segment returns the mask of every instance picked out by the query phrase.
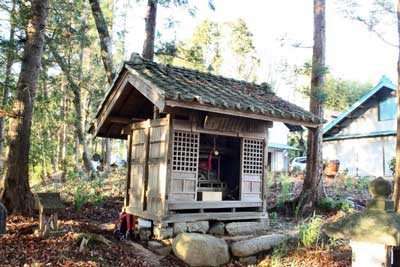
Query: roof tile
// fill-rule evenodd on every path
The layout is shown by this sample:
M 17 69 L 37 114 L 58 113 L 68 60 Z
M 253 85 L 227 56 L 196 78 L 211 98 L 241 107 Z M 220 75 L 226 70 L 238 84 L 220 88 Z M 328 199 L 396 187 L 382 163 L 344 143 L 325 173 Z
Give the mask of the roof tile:
M 234 109 L 244 111 L 250 111 L 254 113 L 267 114 L 273 117 L 282 118 L 290 118 L 301 121 L 316 123 L 323 123 L 322 119 L 303 109 L 278 97 L 273 93 L 270 85 L 266 83 L 257 84 L 202 72 L 195 70 L 167 65 L 158 64 L 148 60 L 144 59 L 137 55 L 132 57 L 130 61 L 125 63 L 145 78 L 149 80 L 155 85 L 165 92 L 165 98 L 180 101 L 191 101 L 206 105 L 207 104 L 223 108 Z

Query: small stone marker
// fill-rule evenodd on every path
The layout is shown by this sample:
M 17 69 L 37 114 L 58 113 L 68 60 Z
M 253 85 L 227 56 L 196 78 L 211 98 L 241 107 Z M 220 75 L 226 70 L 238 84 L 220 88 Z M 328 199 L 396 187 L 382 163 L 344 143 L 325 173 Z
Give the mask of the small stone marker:
M 7 210 L 5 206 L 1 203 L 0 204 L 0 235 L 6 233 L 6 226 L 7 214 Z
M 65 207 L 62 202 L 59 193 L 48 192 L 46 193 L 35 193 L 35 203 L 36 207 L 39 211 L 39 223 L 38 236 L 44 236 L 51 233 L 55 233 L 59 230 L 58 219 L 58 212 L 59 212 L 65 209 Z

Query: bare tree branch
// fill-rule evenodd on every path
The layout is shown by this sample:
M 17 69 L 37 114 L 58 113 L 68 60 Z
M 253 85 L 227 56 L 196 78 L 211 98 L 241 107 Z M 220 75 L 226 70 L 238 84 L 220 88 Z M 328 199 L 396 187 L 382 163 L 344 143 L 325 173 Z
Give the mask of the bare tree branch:
M 368 27 L 368 30 L 376 35 L 380 40 L 389 45 L 393 47 L 394 47 L 398 48 L 399 46 L 387 40 L 383 37 L 383 34 L 376 30 L 375 25 L 373 25 L 369 23 L 365 19 L 360 17 L 361 16 L 357 16 L 355 19 L 363 24 Z

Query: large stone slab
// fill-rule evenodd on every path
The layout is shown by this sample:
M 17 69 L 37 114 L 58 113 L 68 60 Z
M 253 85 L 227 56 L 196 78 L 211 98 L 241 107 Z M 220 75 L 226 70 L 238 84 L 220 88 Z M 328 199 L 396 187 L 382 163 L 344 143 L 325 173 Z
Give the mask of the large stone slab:
M 180 259 L 191 266 L 218 266 L 224 264 L 228 262 L 230 258 L 229 251 L 227 243 L 223 240 L 210 235 L 207 235 L 195 233 L 181 233 L 175 238 L 172 246 L 174 254 Z
M 233 222 L 226 224 L 225 228 L 229 235 L 242 235 L 259 233 L 264 231 L 267 229 L 267 225 L 261 222 Z
M 203 233 L 203 234 L 207 233 L 207 232 L 209 228 L 209 222 L 207 221 L 194 221 L 196 222 L 191 222 L 187 223 L 187 228 L 188 232 Z
M 7 210 L 5 206 L 1 203 L 0 204 L 0 235 L 6 233 L 6 226 L 7 214 Z
M 266 235 L 235 242 L 231 244 L 231 251 L 234 256 L 241 257 L 247 257 L 258 253 L 264 251 L 269 250 L 283 242 L 289 238 L 285 235 L 281 234 L 273 234 L 271 235 Z

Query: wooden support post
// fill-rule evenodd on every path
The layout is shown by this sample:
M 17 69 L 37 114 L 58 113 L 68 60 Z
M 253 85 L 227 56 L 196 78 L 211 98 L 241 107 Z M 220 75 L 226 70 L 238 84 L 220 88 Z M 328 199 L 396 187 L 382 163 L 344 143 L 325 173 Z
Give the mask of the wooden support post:
M 126 186 L 125 191 L 124 206 L 123 211 L 126 212 L 126 208 L 129 204 L 129 195 L 131 176 L 131 167 L 132 149 L 132 130 L 129 129 L 128 138 L 128 142 L 127 167 L 127 171 Z
M 42 235 L 45 230 L 46 220 L 46 215 L 41 211 L 39 211 L 39 234 Z
M 56 211 L 55 214 L 54 212 L 52 216 L 53 218 L 53 230 L 57 231 L 58 229 L 58 214 Z
M 153 108 L 153 120 L 158 119 L 160 116 L 159 110 L 155 105 Z
M 267 213 L 266 206 L 267 208 L 267 203 L 268 183 L 268 127 L 265 127 L 265 131 L 264 148 L 264 164 L 262 180 L 262 193 L 263 207 L 262 211 L 264 215 L 265 214 Z

